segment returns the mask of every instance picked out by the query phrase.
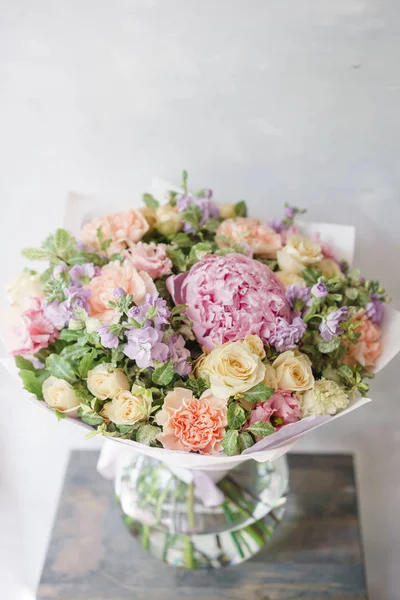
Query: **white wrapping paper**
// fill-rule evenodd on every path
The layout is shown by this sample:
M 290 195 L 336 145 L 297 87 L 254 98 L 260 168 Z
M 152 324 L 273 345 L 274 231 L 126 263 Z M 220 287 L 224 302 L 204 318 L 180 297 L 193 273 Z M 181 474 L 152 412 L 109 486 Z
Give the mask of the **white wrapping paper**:
M 105 445 L 99 461 L 99 470 L 106 478 L 114 475 L 115 461 L 120 452 L 129 449 L 163 461 L 184 481 L 192 481 L 195 476 L 193 469 L 209 474 L 208 481 L 219 481 L 228 470 L 234 468 L 242 462 L 251 459 L 261 462 L 274 460 L 289 450 L 302 436 L 316 428 L 327 424 L 335 419 L 339 418 L 371 401 L 367 398 L 359 398 L 352 401 L 347 409 L 334 416 L 319 416 L 309 417 L 285 427 L 257 443 L 239 456 L 227 457 L 224 453 L 208 456 L 191 453 L 185 453 L 150 447 L 128 440 L 117 438 L 110 438 L 110 442 Z M 98 199 L 73 192 L 68 195 L 64 226 L 77 237 L 83 224 L 95 216 L 124 209 L 129 207 L 125 205 Z M 338 257 L 346 260 L 351 264 L 354 256 L 355 234 L 354 227 L 324 223 L 299 223 L 305 234 L 319 233 L 322 240 L 330 244 Z M 382 327 L 382 339 L 384 350 L 377 363 L 376 372 L 380 371 L 400 350 L 400 313 L 391 308 L 387 308 Z M 0 333 L 7 347 L 12 347 L 13 323 L 18 317 L 12 309 L 3 309 L 0 313 Z M 159 201 L 164 201 L 167 190 L 181 190 L 162 181 L 155 179 L 150 187 L 150 191 Z M 13 359 L 5 356 L 0 362 L 12 376 L 18 376 Z M 65 420 L 92 432 L 91 427 L 76 419 L 67 416 Z M 46 410 L 50 410 L 45 403 L 39 401 L 31 395 L 31 400 Z M 181 471 L 191 469 L 191 473 Z

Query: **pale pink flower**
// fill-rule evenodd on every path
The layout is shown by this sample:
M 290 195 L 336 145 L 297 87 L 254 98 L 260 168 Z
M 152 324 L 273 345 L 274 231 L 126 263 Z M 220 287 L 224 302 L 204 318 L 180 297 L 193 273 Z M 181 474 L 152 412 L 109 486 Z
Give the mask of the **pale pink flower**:
M 90 316 L 98 319 L 105 324 L 110 324 L 118 321 L 119 313 L 108 305 L 110 301 L 115 302 L 114 290 L 121 287 L 127 294 L 131 294 L 136 305 L 140 305 L 144 303 L 147 294 L 154 295 L 157 291 L 155 285 L 151 277 L 144 271 L 137 271 L 131 263 L 126 260 L 121 264 L 119 261 L 115 260 L 106 265 L 102 268 L 99 276 L 93 278 L 86 287 L 92 292 L 89 300 L 90 312 Z
M 312 241 L 317 243 L 320 245 L 323 256 L 323 257 L 328 259 L 332 259 L 336 262 L 339 262 L 338 261 L 331 247 L 328 243 L 321 240 L 320 235 L 318 232 L 312 235 Z
M 172 263 L 166 253 L 166 245 L 161 243 L 157 244 L 153 242 L 146 244 L 147 243 L 138 242 L 130 247 L 124 254 L 124 257 L 139 271 L 144 271 L 150 275 L 153 280 L 172 273 Z
M 289 391 L 277 390 L 267 402 L 274 413 L 274 417 L 279 417 L 282 421 L 281 425 L 284 425 L 298 421 L 300 418 L 300 414 L 299 401 L 296 395 Z
M 14 355 L 30 355 L 35 354 L 40 350 L 47 347 L 59 337 L 59 332 L 52 323 L 45 318 L 42 307 L 42 298 L 31 298 L 29 309 L 21 314 L 21 326 L 16 328 L 14 332 L 18 341 L 19 347 L 10 353 Z
M 222 450 L 222 442 L 227 424 L 226 412 L 227 413 L 226 401 L 216 398 L 209 389 L 198 399 L 194 397 L 191 391 L 184 388 L 176 388 L 166 395 L 162 408 L 157 414 L 156 418 L 157 424 L 163 427 L 163 432 L 157 436 L 159 440 L 166 449 L 187 452 L 198 452 L 202 454 L 213 454 Z
M 281 239 L 282 245 L 286 245 L 287 239 L 293 236 L 301 233 L 301 229 L 296 225 L 291 225 L 291 226 L 281 232 Z
M 149 229 L 149 224 L 140 210 L 133 209 L 120 212 L 95 218 L 81 228 L 81 238 L 84 243 L 97 250 L 100 250 L 100 244 L 97 233 L 100 227 L 104 241 L 111 239 L 111 243 L 106 252 L 108 256 L 121 252 L 128 247 L 141 240 L 144 235 Z
M 227 219 L 220 224 L 216 236 L 216 240 L 219 247 L 223 248 L 229 245 L 223 238 L 228 238 L 232 243 L 241 244 L 245 247 L 250 248 L 255 255 L 265 258 L 275 258 L 278 250 L 282 247 L 280 234 L 276 233 L 272 228 L 261 224 L 259 220 L 253 218 L 241 217 Z
M 270 269 L 259 261 L 240 254 L 233 253 L 226 256 L 207 255 L 187 272 L 167 278 L 167 286 L 176 304 L 184 304 L 188 306 L 186 313 L 193 323 L 193 330 L 199 343 L 208 350 L 229 341 L 243 340 L 247 334 L 257 334 L 266 344 L 274 331 L 278 316 L 290 321 L 290 309 L 286 299 L 284 287 Z
M 357 332 L 361 333 L 361 337 L 357 340 L 355 344 L 347 343 L 348 351 L 343 360 L 348 364 L 352 365 L 356 362 L 360 363 L 363 367 L 373 367 L 382 352 L 383 347 L 380 341 L 381 333 L 381 329 L 367 317 L 365 310 L 361 310 L 356 313 L 352 321 L 361 321 L 361 325 L 357 328 Z

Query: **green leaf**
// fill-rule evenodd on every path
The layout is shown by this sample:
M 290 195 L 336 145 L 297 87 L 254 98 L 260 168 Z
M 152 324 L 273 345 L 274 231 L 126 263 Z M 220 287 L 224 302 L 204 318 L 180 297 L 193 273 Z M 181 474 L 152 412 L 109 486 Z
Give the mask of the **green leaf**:
M 241 405 L 237 402 L 232 402 L 229 406 L 227 412 L 227 417 L 228 425 L 230 429 L 239 429 L 245 422 L 247 418 L 246 412 Z
M 160 204 L 159 203 L 154 197 L 153 195 L 146 193 L 144 194 L 143 195 L 143 201 L 146 206 L 154 210 L 158 208 Z
M 274 427 L 269 423 L 261 421 L 258 421 L 250 425 L 249 429 L 255 436 L 263 438 L 270 435 L 274 433 Z
M 32 362 L 25 358 L 21 356 L 15 356 L 14 358 L 16 366 L 19 369 L 31 371 L 35 371 L 35 367 L 33 366 Z
M 58 378 L 68 380 L 66 381 L 71 381 L 76 378 L 74 369 L 65 358 L 60 355 L 56 354 L 52 354 L 46 358 L 46 367 L 50 374 Z
M 239 434 L 238 440 L 238 444 L 240 453 L 241 453 L 248 448 L 252 447 L 255 443 L 253 437 L 248 432 L 244 431 Z
M 66 418 L 66 417 L 65 413 L 61 412 L 56 409 L 54 409 L 54 412 L 56 417 L 58 421 L 62 421 L 61 420 Z
M 213 252 L 214 248 L 213 244 L 210 242 L 200 242 L 191 247 L 189 255 L 189 259 L 190 263 L 194 263 L 199 261 L 205 256 Z
M 161 367 L 156 368 L 152 375 L 152 380 L 155 384 L 163 387 L 169 384 L 172 380 L 174 376 L 174 372 L 173 365 L 171 359 L 169 361 L 160 366 Z
M 186 270 L 186 259 L 185 255 L 181 249 L 175 249 L 171 247 L 167 247 L 167 254 L 175 268 L 182 272 Z
M 318 346 L 318 350 L 322 353 L 324 354 L 328 354 L 333 352 L 338 349 L 341 344 L 341 342 L 339 338 L 333 338 L 331 341 L 327 342 L 328 341 L 323 341 L 319 342 Z
M 355 288 L 353 288 L 349 287 L 345 289 L 345 294 L 348 299 L 352 301 L 355 301 L 357 298 L 359 294 L 359 291 Z
M 92 349 L 83 356 L 80 361 L 78 368 L 79 377 L 86 378 L 89 370 L 91 370 L 94 366 L 96 361 L 97 353 L 95 349 Z
M 306 268 L 304 269 L 303 269 L 301 274 L 307 285 L 307 286 L 311 286 L 318 282 L 319 273 L 317 270 L 310 268 Z
M 202 217 L 202 212 L 199 206 L 195 204 L 191 204 L 183 214 L 183 219 L 187 222 L 193 227 L 194 231 L 198 231 Z
M 238 443 L 239 434 L 237 430 L 228 430 L 226 433 L 222 442 L 222 446 L 227 456 L 232 456 L 240 453 L 239 441 Z
M 52 253 L 48 250 L 41 248 L 27 248 L 21 251 L 22 256 L 28 260 L 34 261 L 36 260 L 40 261 L 49 259 L 52 255 Z
M 203 393 L 203 392 L 207 390 L 209 386 L 205 380 L 201 378 L 195 379 L 190 378 L 185 381 L 180 381 L 176 382 L 175 387 L 179 387 L 181 386 L 191 390 L 195 397 L 199 398 Z
M 174 236 L 171 243 L 175 246 L 179 248 L 190 248 L 193 244 L 193 242 L 189 235 L 181 232 Z
M 54 235 L 54 242 L 57 254 L 62 255 L 71 250 L 75 243 L 74 237 L 66 230 L 61 228 L 57 229 Z
M 76 396 L 80 399 L 86 404 L 87 403 L 91 403 L 94 399 L 93 395 L 90 393 L 87 387 L 86 382 L 82 381 L 77 381 L 72 384 L 72 385 L 74 389 Z
M 136 436 L 136 442 L 144 444 L 150 446 L 156 444 L 158 435 L 161 431 L 161 429 L 153 425 L 147 424 L 141 426 L 137 429 Z
M 69 361 L 75 361 L 79 360 L 88 352 L 88 348 L 81 345 L 77 343 L 76 344 L 72 344 L 64 347 L 61 352 L 60 356 Z
M 249 390 L 245 393 L 240 396 L 248 402 L 254 403 L 258 402 L 262 402 L 268 400 L 275 392 L 274 388 L 269 387 L 264 384 L 258 384 Z
M 104 420 L 102 416 L 93 411 L 89 406 L 81 405 L 78 410 L 78 415 L 84 423 L 92 426 L 96 426 L 102 424 Z
M 18 372 L 24 384 L 24 389 L 33 394 L 40 400 L 43 400 L 42 385 L 41 381 L 37 377 L 35 373 L 32 370 L 22 369 Z
M 237 217 L 247 217 L 248 212 L 247 210 L 247 206 L 245 201 L 242 200 L 236 204 L 235 205 L 234 210 L 236 218 Z
M 341 365 L 338 369 L 338 373 L 342 380 L 351 385 L 355 383 L 355 380 L 354 375 L 352 370 L 349 366 L 345 365 Z

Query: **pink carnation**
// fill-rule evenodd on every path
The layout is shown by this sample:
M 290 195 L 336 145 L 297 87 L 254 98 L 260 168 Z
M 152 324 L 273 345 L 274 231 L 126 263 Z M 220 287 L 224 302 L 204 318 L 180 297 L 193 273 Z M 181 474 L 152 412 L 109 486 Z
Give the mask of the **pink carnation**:
M 30 355 L 35 354 L 40 350 L 47 347 L 59 337 L 59 332 L 52 323 L 45 318 L 43 311 L 41 298 L 31 298 L 30 308 L 21 314 L 21 328 L 14 332 L 18 338 L 19 348 L 10 352 L 14 355 Z
M 325 242 L 320 239 L 320 235 L 317 231 L 317 233 L 313 234 L 311 240 L 312 238 L 312 241 L 319 244 L 324 258 L 332 259 L 338 262 L 337 258 L 336 257 L 329 244 Z
M 290 311 L 283 286 L 271 270 L 265 265 L 256 260 L 240 254 L 228 254 L 227 256 L 207 255 L 187 272 L 167 279 L 167 286 L 175 303 L 188 305 L 187 316 L 193 321 L 193 330 L 199 343 L 209 350 L 228 341 L 243 340 L 247 334 L 258 334 L 266 344 L 275 328 L 277 317 L 282 317 L 290 321 Z
M 81 231 L 81 238 L 84 243 L 95 249 L 100 250 L 100 245 L 97 233 L 100 228 L 104 241 L 111 239 L 111 243 L 107 249 L 108 257 L 121 252 L 128 247 L 141 240 L 144 235 L 149 229 L 148 223 L 143 215 L 139 210 L 133 209 L 120 212 L 95 218 L 84 226 Z
M 140 242 L 133 245 L 124 254 L 127 260 L 139 271 L 143 271 L 149 274 L 154 279 L 170 274 L 172 271 L 172 263 L 166 253 L 166 245 L 161 243 L 159 245 L 152 242 L 148 244 Z
M 193 451 L 202 454 L 213 454 L 222 450 L 222 441 L 224 437 L 227 423 L 227 413 L 226 402 L 215 397 L 209 389 L 199 399 L 195 398 L 190 390 L 183 388 L 176 388 L 166 395 L 162 408 L 157 414 L 156 418 L 157 424 L 163 427 L 162 433 L 157 437 L 165 448 L 185 452 Z

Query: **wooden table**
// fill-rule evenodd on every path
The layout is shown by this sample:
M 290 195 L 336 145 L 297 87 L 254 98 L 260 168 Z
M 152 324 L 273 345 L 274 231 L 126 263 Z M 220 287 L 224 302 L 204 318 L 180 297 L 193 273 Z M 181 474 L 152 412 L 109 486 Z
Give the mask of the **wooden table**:
M 209 571 L 187 571 L 170 567 L 151 558 L 128 533 L 124 526 L 114 498 L 112 485 L 100 477 L 95 470 L 98 453 L 93 451 L 74 451 L 71 456 L 53 532 L 36 600 L 212 600 L 216 599 L 237 600 L 363 600 L 367 598 L 357 505 L 353 460 L 351 455 L 319 455 L 297 454 L 289 455 L 291 490 L 285 517 L 266 549 L 251 560 L 238 566 Z

